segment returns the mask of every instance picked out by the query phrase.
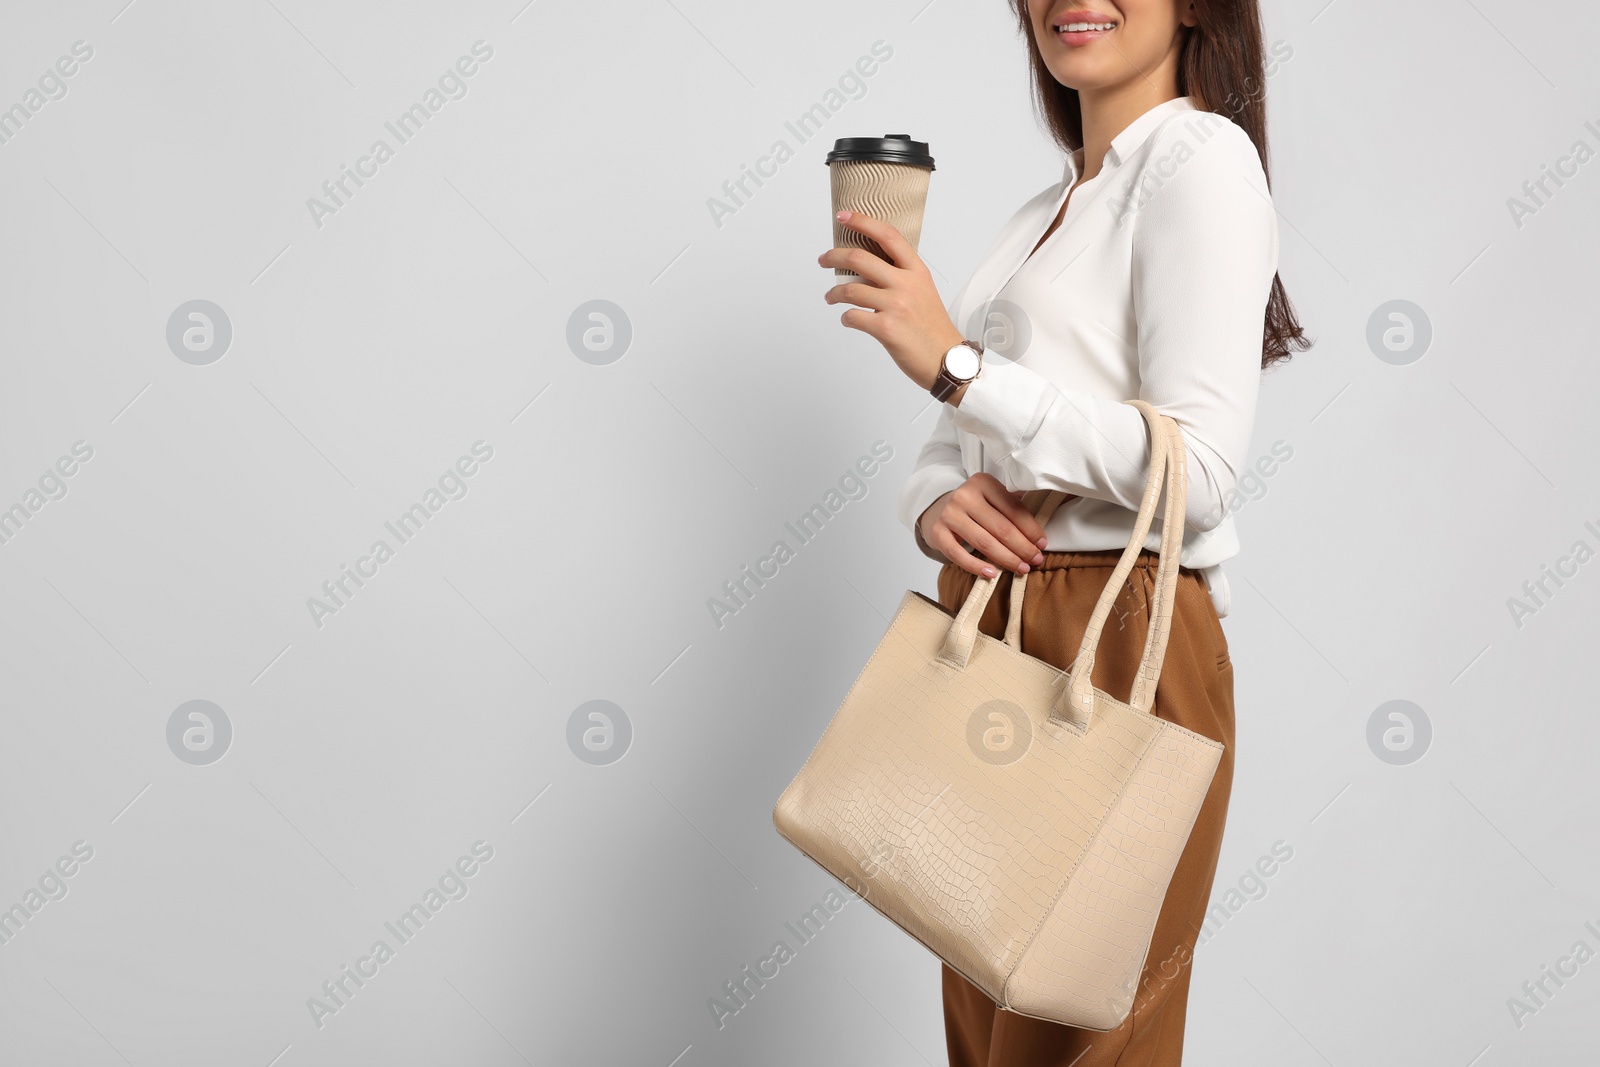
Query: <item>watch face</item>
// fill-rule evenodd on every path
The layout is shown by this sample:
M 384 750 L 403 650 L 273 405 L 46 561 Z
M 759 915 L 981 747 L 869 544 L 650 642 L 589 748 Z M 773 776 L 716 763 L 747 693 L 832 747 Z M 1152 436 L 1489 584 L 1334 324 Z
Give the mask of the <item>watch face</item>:
M 945 357 L 945 367 L 950 376 L 963 381 L 969 380 L 976 376 L 979 369 L 979 359 L 977 353 L 965 345 L 957 345 L 948 351 Z

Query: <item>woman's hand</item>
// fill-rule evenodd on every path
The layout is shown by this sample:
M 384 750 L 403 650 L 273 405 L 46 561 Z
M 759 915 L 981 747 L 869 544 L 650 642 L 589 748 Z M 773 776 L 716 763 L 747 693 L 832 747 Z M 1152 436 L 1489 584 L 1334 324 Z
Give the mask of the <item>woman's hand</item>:
M 835 285 L 824 294 L 825 302 L 859 304 L 841 315 L 843 325 L 862 331 L 879 340 L 904 373 L 923 390 L 932 389 L 946 352 L 964 339 L 949 317 L 926 265 L 894 226 L 858 212 L 840 211 L 839 218 L 845 226 L 872 239 L 892 258 L 892 263 L 864 249 L 836 247 L 818 257 L 820 266 L 852 269 L 862 280 Z
M 1043 563 L 1044 530 L 1032 513 L 1022 505 L 1023 492 L 1009 490 L 991 474 L 983 473 L 972 476 L 960 486 L 935 500 L 918 520 L 924 541 L 962 569 L 984 577 L 997 577 L 998 571 L 962 546 L 964 540 L 994 563 L 1019 574 L 1028 573 L 1031 564 Z

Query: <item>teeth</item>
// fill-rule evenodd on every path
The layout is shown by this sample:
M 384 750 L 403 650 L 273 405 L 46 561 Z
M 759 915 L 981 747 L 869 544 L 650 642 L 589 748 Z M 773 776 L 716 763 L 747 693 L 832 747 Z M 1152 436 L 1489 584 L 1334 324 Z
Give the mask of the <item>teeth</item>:
M 1069 32 L 1083 32 L 1099 30 L 1110 31 L 1116 24 L 1110 22 L 1102 23 L 1074 22 L 1061 25 L 1058 30 Z

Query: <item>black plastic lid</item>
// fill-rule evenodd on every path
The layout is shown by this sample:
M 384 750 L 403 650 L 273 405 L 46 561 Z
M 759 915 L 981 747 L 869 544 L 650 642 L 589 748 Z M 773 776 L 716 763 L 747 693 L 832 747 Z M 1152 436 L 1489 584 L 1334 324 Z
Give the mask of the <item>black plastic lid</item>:
M 834 148 L 824 159 L 827 164 L 845 160 L 868 160 L 903 164 L 934 169 L 934 160 L 928 152 L 928 143 L 911 140 L 908 134 L 889 134 L 882 138 L 871 137 L 843 138 L 836 140 Z

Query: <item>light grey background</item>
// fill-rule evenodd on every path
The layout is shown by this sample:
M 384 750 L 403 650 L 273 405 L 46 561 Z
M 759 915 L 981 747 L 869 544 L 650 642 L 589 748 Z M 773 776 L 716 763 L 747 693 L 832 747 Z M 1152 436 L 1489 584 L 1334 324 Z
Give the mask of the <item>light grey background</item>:
M 7 1064 L 942 1064 L 937 961 L 857 900 L 803 946 L 785 928 L 837 885 L 774 833 L 769 815 L 909 586 L 932 594 L 935 574 L 893 512 L 935 411 L 868 336 L 842 328 L 815 257 L 831 244 L 824 154 L 834 137 L 904 132 L 929 141 L 938 161 L 921 248 L 949 300 L 1015 207 L 1060 177 L 1060 160 L 1031 111 L 1024 49 L 1000 0 L 772 6 L 716 0 L 426 4 L 112 1 L 5 7 L 0 107 L 18 103 L 78 40 L 94 53 L 0 149 L 0 508 L 17 505 L 79 440 L 94 454 L 1 547 L 0 908 L 19 903 L 80 840 L 94 852 L 0 949 L 0 1060 Z M 1270 79 L 1272 166 L 1286 286 L 1317 346 L 1266 377 L 1251 456 L 1293 450 L 1242 509 L 1228 635 L 1237 671 L 1237 773 L 1215 896 L 1227 918 L 1197 952 L 1188 1063 L 1573 1065 L 1599 1056 L 1600 960 L 1586 963 L 1518 1024 L 1507 1002 L 1600 926 L 1593 648 L 1600 563 L 1588 562 L 1518 625 L 1507 602 L 1581 540 L 1600 549 L 1600 488 L 1588 435 L 1597 379 L 1594 306 L 1600 160 L 1587 162 L 1519 226 L 1507 201 L 1580 142 L 1600 150 L 1592 4 L 1269 2 L 1266 36 L 1293 51 Z M 706 605 L 882 439 L 894 455 L 817 538 L 719 629 Z M 306 605 L 480 440 L 494 456 L 320 628 Z M 494 856 L 322 1026 L 307 1005 L 479 840 Z M 320 228 L 306 206 L 479 40 L 494 53 Z M 1413 701 L 1433 726 L 1424 758 L 1395 766 L 1368 748 L 1368 719 L 1387 700 Z M 168 348 L 168 317 L 192 299 L 223 308 L 234 336 L 220 360 L 194 366 Z M 215 702 L 233 727 L 223 758 L 197 766 L 168 748 L 168 718 L 191 699 Z M 1368 348 L 1368 318 L 1392 299 L 1420 306 L 1433 332 L 1422 359 L 1394 366 Z M 633 335 L 621 359 L 595 366 L 568 347 L 568 317 L 592 299 L 620 306 Z M 588 700 L 613 701 L 633 730 L 623 759 L 594 766 L 568 745 L 569 717 Z M 893 53 L 805 144 L 786 129 L 879 42 Z M 707 1003 L 783 938 L 796 956 L 721 1028 Z M 719 227 L 707 202 L 781 138 L 796 154 Z M 1279 841 L 1294 855 L 1258 884 L 1249 871 Z

